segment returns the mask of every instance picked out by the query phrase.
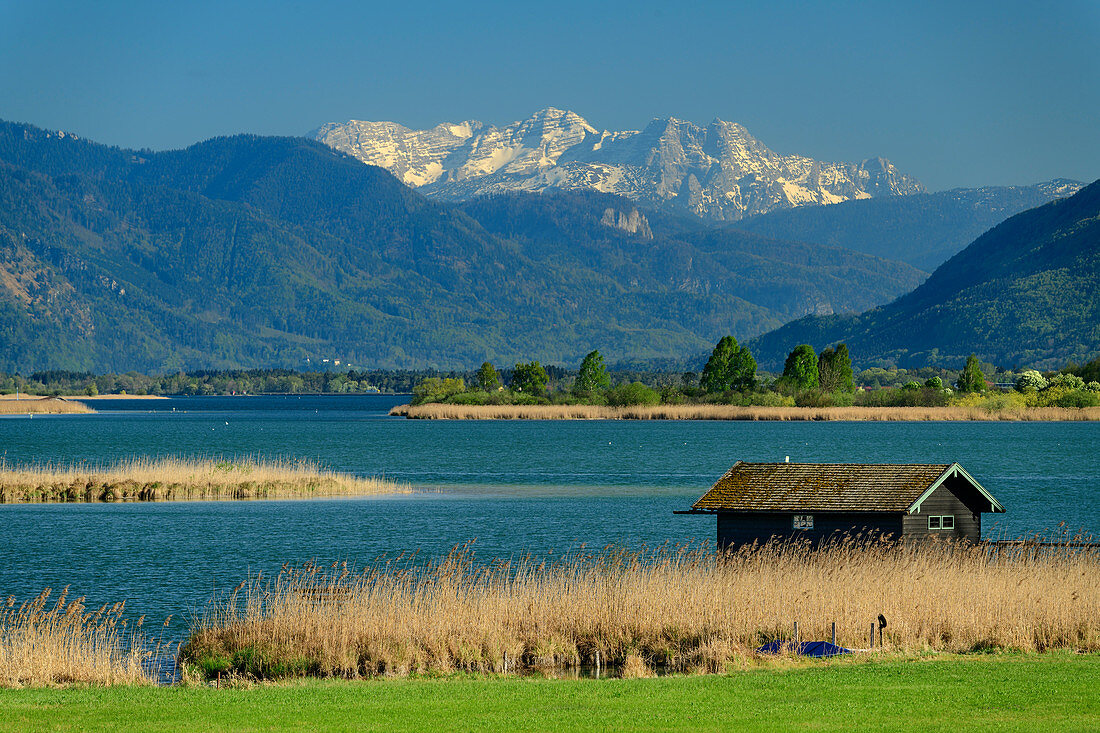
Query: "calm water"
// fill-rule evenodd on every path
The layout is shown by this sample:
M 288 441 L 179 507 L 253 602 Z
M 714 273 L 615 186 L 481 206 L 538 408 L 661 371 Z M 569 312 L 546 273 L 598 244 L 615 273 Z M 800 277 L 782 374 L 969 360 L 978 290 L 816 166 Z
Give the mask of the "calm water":
M 737 459 L 860 462 L 960 462 L 1009 509 L 1007 515 L 986 515 L 986 532 L 1012 535 L 1053 527 L 1058 521 L 1100 535 L 1100 423 L 861 423 L 409 421 L 385 415 L 401 397 L 253 397 L 97 402 L 98 415 L 0 418 L 0 453 L 8 463 L 102 461 L 145 455 L 242 455 L 313 458 L 334 469 L 366 475 L 384 474 L 427 490 L 410 496 L 308 501 L 207 502 L 110 505 L 0 505 L 0 594 L 25 598 L 48 586 L 88 597 L 89 605 L 128 598 L 130 611 L 157 619 L 176 613 L 173 629 L 184 629 L 189 611 L 200 610 L 216 589 L 230 588 L 253 571 L 275 572 L 285 562 L 346 560 L 359 567 L 385 555 L 413 549 L 430 558 L 472 538 L 479 558 L 557 553 L 577 547 L 712 541 L 715 529 L 713 518 L 672 515 L 692 502 Z

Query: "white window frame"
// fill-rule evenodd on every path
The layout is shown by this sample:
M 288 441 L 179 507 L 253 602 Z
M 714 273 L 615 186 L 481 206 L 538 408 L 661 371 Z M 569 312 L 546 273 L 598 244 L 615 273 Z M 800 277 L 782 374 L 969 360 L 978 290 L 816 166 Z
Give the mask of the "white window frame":
M 928 518 L 928 530 L 941 530 L 941 516 L 937 515 L 929 515 Z

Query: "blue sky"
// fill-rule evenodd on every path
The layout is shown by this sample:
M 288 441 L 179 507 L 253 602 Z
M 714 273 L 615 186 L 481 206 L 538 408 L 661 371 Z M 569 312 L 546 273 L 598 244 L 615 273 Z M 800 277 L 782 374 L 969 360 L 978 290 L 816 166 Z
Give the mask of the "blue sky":
M 772 149 L 830 160 L 857 160 L 881 154 L 934 190 L 962 186 L 1029 183 L 1061 176 L 1093 181 L 1100 172 L 1100 4 L 1092 0 L 1057 2 L 784 3 L 670 2 L 441 3 L 231 2 L 136 3 L 0 0 L 0 118 L 73 131 L 88 138 L 128 147 L 171 148 L 228 133 L 301 134 L 329 120 L 387 119 L 418 127 L 466 119 L 505 124 L 547 106 L 570 108 L 602 129 L 638 129 L 653 117 L 672 116 L 704 123 L 716 117 L 741 122 Z

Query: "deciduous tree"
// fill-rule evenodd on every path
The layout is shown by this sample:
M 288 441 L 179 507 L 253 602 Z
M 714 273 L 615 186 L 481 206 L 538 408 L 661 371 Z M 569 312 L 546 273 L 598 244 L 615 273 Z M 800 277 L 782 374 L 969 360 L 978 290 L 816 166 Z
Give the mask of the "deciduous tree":
M 478 389 L 488 392 L 497 390 L 501 385 L 501 381 L 498 372 L 490 362 L 487 361 L 482 364 L 477 373 L 476 378 Z
M 817 389 L 819 385 L 818 358 L 812 346 L 804 344 L 795 348 L 788 356 L 786 360 L 782 377 L 792 386 L 799 390 Z
M 700 385 L 707 393 L 714 393 L 735 390 L 751 389 L 755 385 L 756 361 L 748 349 L 739 345 L 732 336 L 726 336 L 721 338 L 714 348 L 700 379 Z
M 594 350 L 585 356 L 581 363 L 577 379 L 572 390 L 578 394 L 587 394 L 602 391 L 610 387 L 610 377 L 607 372 L 603 357 L 598 350 Z
M 548 375 L 538 361 L 533 361 L 529 363 L 517 363 L 514 368 L 510 387 L 512 391 L 539 396 L 544 395 L 548 382 Z
M 985 377 L 981 370 L 979 362 L 975 354 L 971 354 L 968 358 L 965 366 L 956 383 L 956 385 L 961 392 L 984 392 L 988 387 Z
M 821 390 L 827 392 L 855 392 L 854 376 L 848 347 L 842 343 L 833 348 L 829 347 L 823 350 L 818 358 L 819 385 Z

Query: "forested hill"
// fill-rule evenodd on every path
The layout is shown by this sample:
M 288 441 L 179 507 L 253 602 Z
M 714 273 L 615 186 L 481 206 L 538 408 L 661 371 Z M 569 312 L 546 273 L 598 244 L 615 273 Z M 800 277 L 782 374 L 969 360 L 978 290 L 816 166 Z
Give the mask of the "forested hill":
M 1011 366 L 1057 367 L 1069 360 L 1085 361 L 1100 352 L 1100 180 L 1071 196 L 1019 214 L 990 230 L 935 271 L 924 284 L 896 301 L 857 316 L 804 318 L 754 340 L 751 345 L 762 365 L 775 367 L 796 344 L 807 343 L 819 348 L 838 341 L 847 342 L 855 360 L 864 365 L 889 362 L 904 366 L 937 365 L 956 366 L 972 352 L 986 361 Z
M 0 371 L 55 369 L 107 371 L 290 366 L 329 357 L 364 367 L 468 367 L 486 358 L 505 363 L 534 358 L 547 362 L 573 362 L 595 347 L 617 360 L 678 357 L 707 349 L 723 333 L 749 337 L 805 313 L 862 309 L 891 299 L 918 283 L 923 273 L 905 265 L 835 248 L 820 253 L 795 244 L 662 221 L 652 232 L 640 224 L 646 216 L 625 199 L 530 199 L 507 215 L 492 201 L 461 208 L 428 200 L 387 173 L 308 139 L 244 136 L 214 139 L 183 150 L 158 153 L 113 148 L 24 125 L 0 122 Z M 599 234 L 583 247 L 575 246 L 567 232 L 583 224 Z M 522 232 L 501 225 L 506 216 L 529 227 Z
M 759 235 L 781 239 L 790 238 L 845 248 L 902 261 L 927 271 L 933 270 L 993 226 L 1016 214 L 1077 192 L 1085 184 L 1075 181 L 1059 179 L 1029 186 L 987 187 L 854 200 L 827 206 L 815 206 L 781 209 L 740 221 L 733 226 Z

